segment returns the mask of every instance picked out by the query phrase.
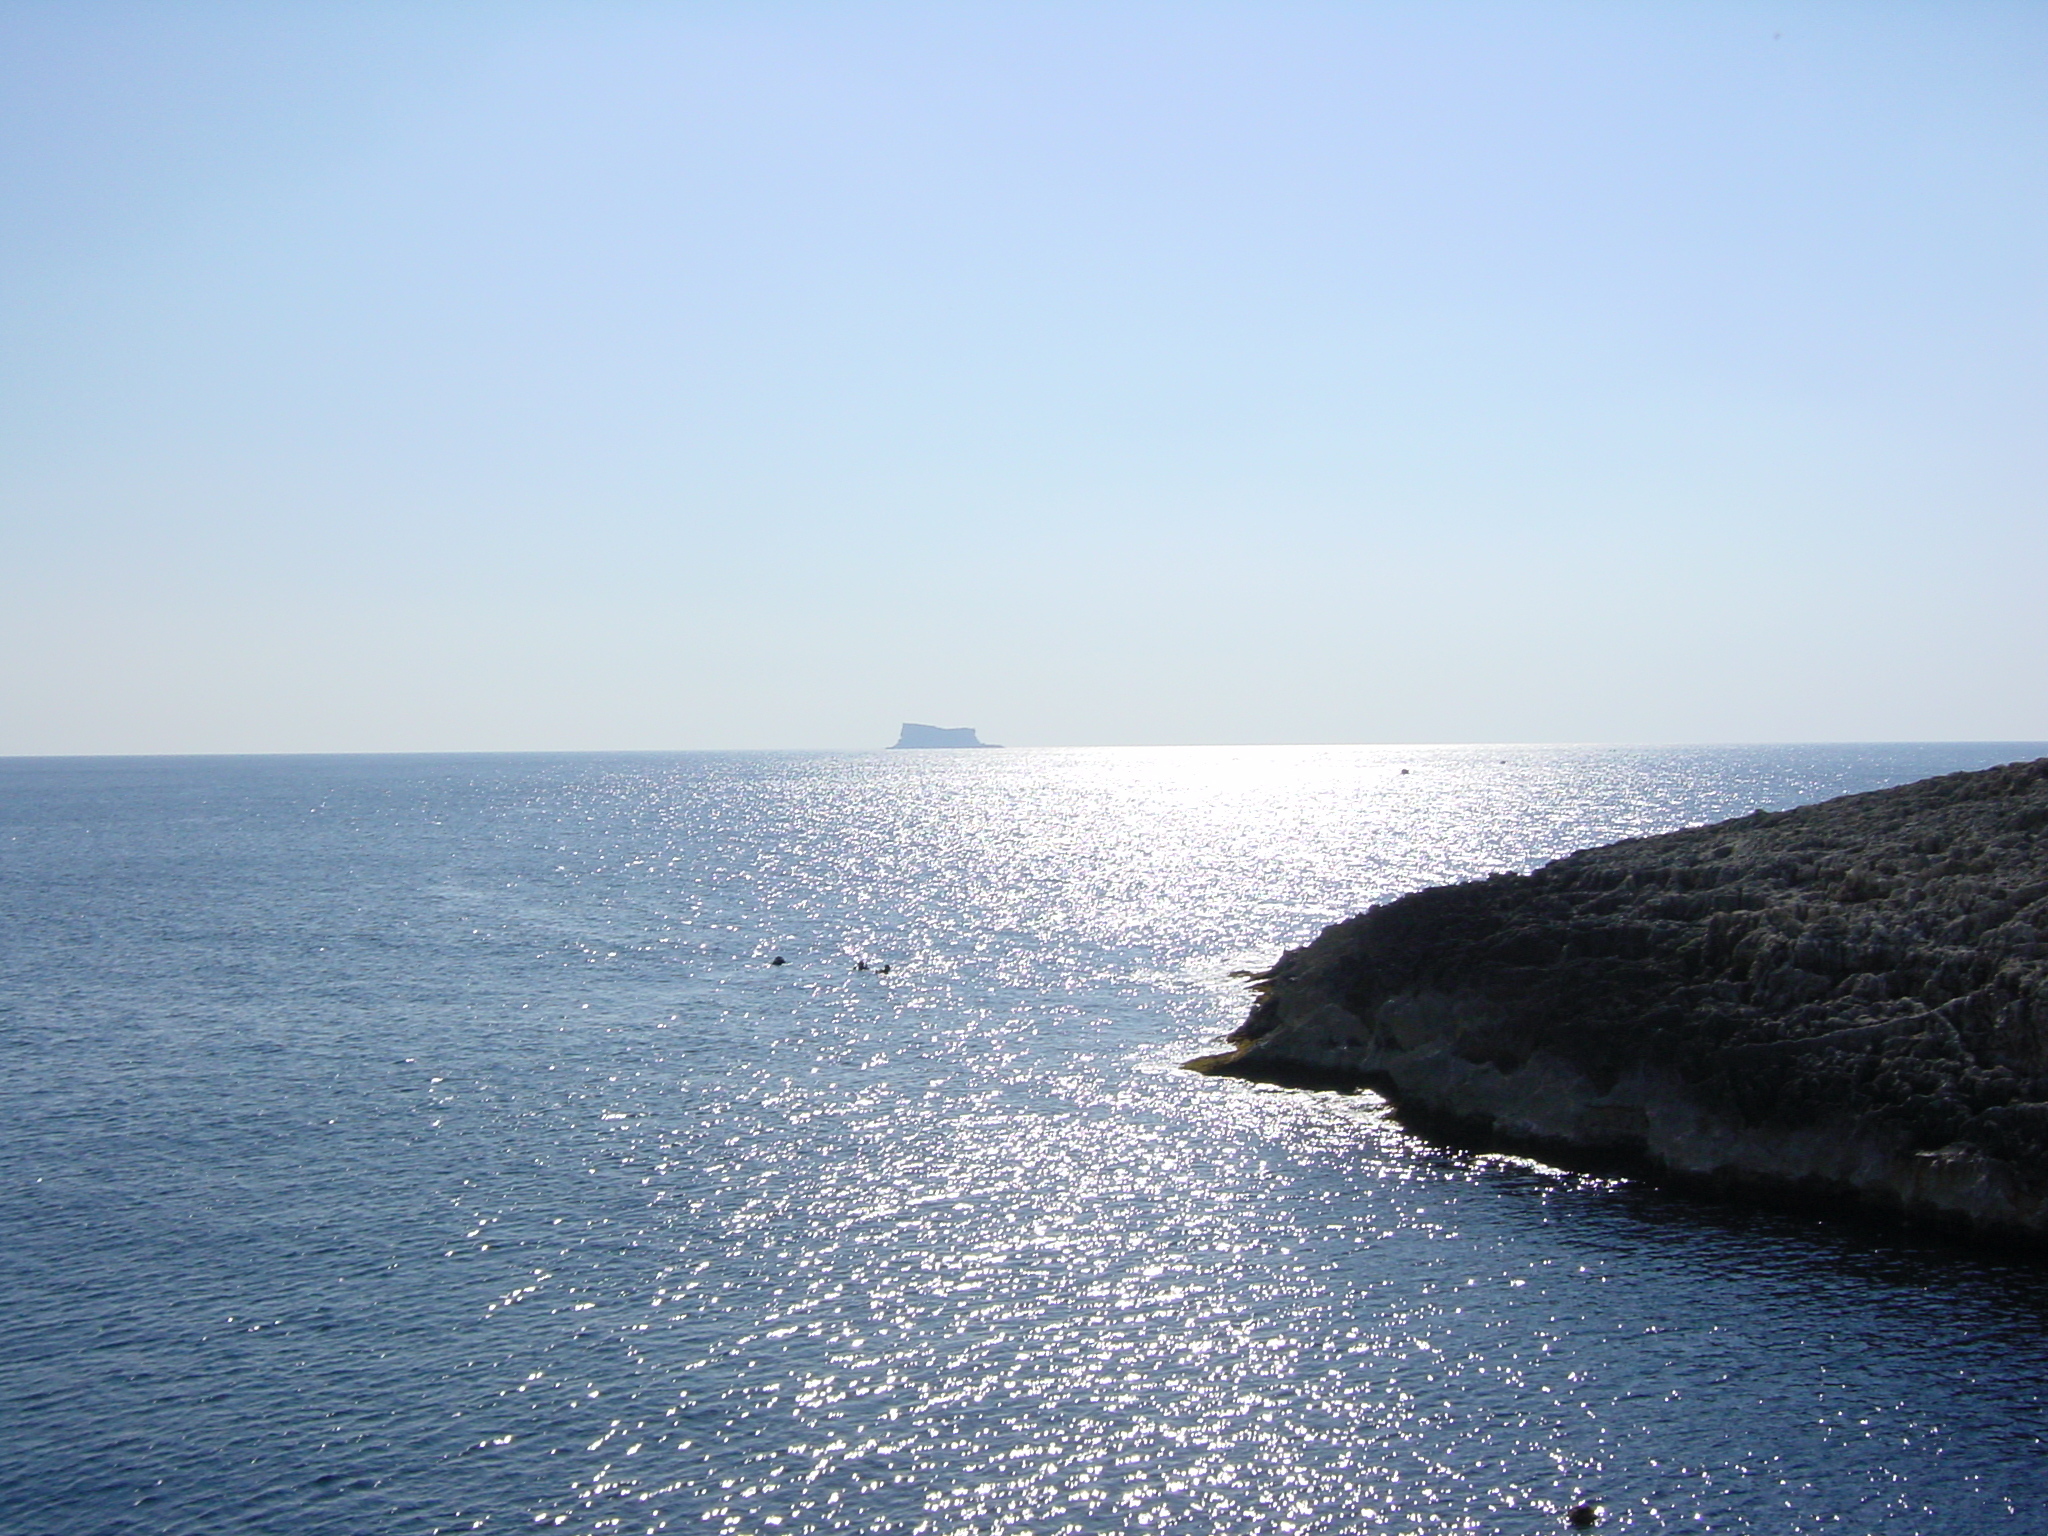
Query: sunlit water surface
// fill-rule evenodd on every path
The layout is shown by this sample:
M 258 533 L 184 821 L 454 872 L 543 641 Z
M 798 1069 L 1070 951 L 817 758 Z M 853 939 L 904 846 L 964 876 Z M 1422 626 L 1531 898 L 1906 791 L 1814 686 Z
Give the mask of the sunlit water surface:
M 1603 1530 L 1928 1533 L 2048 1530 L 2048 1274 L 2024 1265 L 1784 1214 L 1755 1214 L 1431 1146 L 1391 1126 L 1377 1100 L 1204 1079 L 1176 1068 L 1242 1017 L 1245 995 L 1228 977 L 1375 900 L 1617 838 L 2039 752 L 1998 747 L 1721 749 L 1337 748 L 556 757 L 30 761 L 0 762 L 0 1172 L 5 1174 L 0 1528 L 18 1533 L 835 1532 L 1549 1532 L 1575 1497 L 1603 1501 Z

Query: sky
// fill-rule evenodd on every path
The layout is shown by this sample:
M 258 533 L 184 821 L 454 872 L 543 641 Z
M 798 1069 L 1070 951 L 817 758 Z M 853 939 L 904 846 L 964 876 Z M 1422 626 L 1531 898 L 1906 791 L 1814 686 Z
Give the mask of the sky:
M 910 719 L 1020 745 L 1310 742 L 2048 740 L 2048 8 L 2035 3 L 1243 3 L 870 3 L 0 2 L 0 754 L 881 747 Z

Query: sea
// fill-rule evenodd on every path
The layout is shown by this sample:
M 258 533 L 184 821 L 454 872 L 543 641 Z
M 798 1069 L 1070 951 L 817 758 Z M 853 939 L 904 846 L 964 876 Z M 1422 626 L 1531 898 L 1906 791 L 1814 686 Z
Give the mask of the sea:
M 20 1536 L 426 1536 L 454 1532 L 900 1533 L 904 1536 L 1549 1532 L 1589 1501 L 1603 1531 L 2048 1533 L 2048 1266 L 1818 1212 L 1748 1209 L 1437 1144 L 1402 1131 L 1378 1097 L 1204 1078 L 1181 1067 L 1244 1017 L 1242 978 L 1343 916 L 1422 886 L 1532 867 L 1575 848 L 2048 752 L 2011 744 L 1687 748 L 1423 746 L 541 755 L 22 759 L 0 765 L 0 1530 Z

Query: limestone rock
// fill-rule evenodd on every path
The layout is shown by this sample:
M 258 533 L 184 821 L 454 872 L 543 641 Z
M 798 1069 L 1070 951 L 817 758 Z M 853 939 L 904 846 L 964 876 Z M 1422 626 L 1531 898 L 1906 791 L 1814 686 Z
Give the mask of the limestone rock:
M 924 748 L 989 748 L 997 744 L 979 742 L 975 729 L 970 727 L 946 728 L 907 722 L 902 725 L 899 740 L 893 744 L 893 749 Z
M 1227 1053 L 1190 1065 L 1243 1076 L 1367 1083 L 1385 1092 L 1410 1120 L 1462 1140 L 1533 1149 L 1562 1162 L 1616 1159 L 1643 1171 L 1754 1194 L 1841 1197 L 1994 1235 L 2048 1242 L 2048 759 L 1927 781 L 1575 853 L 1532 872 L 1419 891 L 1333 926 L 1254 981 L 1261 995 Z

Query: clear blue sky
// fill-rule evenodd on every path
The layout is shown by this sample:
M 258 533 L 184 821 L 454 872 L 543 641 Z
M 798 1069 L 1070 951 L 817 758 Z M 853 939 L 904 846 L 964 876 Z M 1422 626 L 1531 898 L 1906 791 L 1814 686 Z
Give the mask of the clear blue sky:
M 1005 743 L 2048 738 L 2048 5 L 1391 3 L 112 4 L 0 6 L 0 753 L 884 746 L 902 719 L 969 725 Z

